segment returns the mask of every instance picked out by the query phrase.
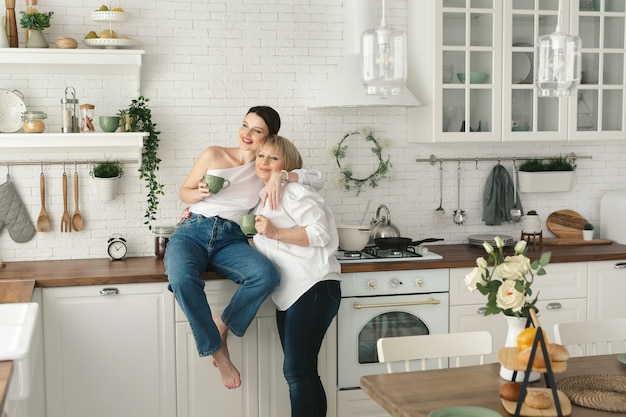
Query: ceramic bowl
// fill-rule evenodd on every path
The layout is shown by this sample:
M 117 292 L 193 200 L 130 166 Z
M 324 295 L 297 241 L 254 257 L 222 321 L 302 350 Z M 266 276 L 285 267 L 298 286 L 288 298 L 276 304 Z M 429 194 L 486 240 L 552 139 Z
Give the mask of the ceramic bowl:
M 118 129 L 119 125 L 119 116 L 100 116 L 99 119 L 99 124 L 101 128 L 104 132 L 114 132 Z
M 485 82 L 488 76 L 488 74 L 483 72 L 471 72 L 470 75 L 470 83 L 475 84 L 480 84 Z M 461 83 L 465 83 L 466 77 L 466 73 L 457 73 L 457 77 Z
M 361 251 L 368 243 L 370 236 L 370 230 L 368 225 L 357 225 L 339 224 L 337 228 L 339 240 L 339 247 L 344 250 L 349 251 Z

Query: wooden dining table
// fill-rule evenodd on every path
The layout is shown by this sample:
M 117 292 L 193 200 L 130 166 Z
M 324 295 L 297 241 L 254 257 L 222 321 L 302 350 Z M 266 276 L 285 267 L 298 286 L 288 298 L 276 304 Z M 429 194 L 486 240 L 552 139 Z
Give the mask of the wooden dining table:
M 506 417 L 511 415 L 505 409 L 498 394 L 499 387 L 507 382 L 499 376 L 500 363 L 454 368 L 362 376 L 360 382 L 360 387 L 393 417 L 428 417 L 431 412 L 441 408 L 455 406 L 473 406 L 491 409 Z M 556 383 L 566 377 L 597 374 L 626 376 L 626 365 L 619 360 L 617 354 L 569 358 L 566 371 L 554 375 Z M 612 417 L 624 414 L 597 410 L 572 404 L 571 417 Z M 528 387 L 545 387 L 545 381 L 543 377 L 538 381 L 530 383 Z

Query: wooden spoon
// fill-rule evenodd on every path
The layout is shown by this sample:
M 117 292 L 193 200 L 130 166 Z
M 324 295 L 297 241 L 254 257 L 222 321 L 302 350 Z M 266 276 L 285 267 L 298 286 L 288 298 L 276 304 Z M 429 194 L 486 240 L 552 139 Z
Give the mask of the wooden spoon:
M 37 220 L 37 230 L 40 232 L 49 232 L 51 228 L 51 224 L 49 216 L 45 208 L 45 185 L 44 174 L 45 173 L 41 172 L 40 177 L 40 190 L 41 204 L 41 208 L 39 216 Z
M 83 219 L 80 213 L 78 205 L 79 188 L 78 183 L 78 174 L 75 170 L 74 179 L 74 187 L 75 207 L 75 211 L 72 218 L 72 225 L 75 231 L 80 231 L 83 226 Z

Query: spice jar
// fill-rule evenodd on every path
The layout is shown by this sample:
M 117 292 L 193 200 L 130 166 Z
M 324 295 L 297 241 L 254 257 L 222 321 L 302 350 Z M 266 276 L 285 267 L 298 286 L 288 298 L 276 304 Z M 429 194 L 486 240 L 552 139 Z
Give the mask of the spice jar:
M 45 131 L 45 123 L 44 121 L 47 117 L 46 113 L 39 111 L 25 111 L 22 116 L 23 124 L 23 131 L 26 133 L 41 133 Z
M 165 254 L 167 244 L 172 233 L 173 233 L 174 227 L 170 226 L 154 226 L 155 240 L 155 256 L 159 259 L 163 259 Z
M 81 126 L 81 132 L 93 132 L 95 129 L 93 124 L 94 110 L 95 106 L 91 104 L 84 104 L 80 105 L 81 117 L 82 121 Z

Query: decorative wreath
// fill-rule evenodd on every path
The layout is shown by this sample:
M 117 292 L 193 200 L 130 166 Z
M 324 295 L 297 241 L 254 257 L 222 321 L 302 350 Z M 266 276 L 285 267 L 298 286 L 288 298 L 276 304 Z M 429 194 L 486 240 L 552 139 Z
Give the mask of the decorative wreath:
M 389 170 L 392 166 L 388 156 L 386 160 L 382 158 L 382 151 L 388 145 L 385 141 L 381 144 L 373 135 L 370 129 L 366 128 L 360 128 L 358 130 L 345 134 L 337 146 L 331 150 L 336 159 L 337 164 L 340 170 L 340 177 L 338 182 L 348 191 L 355 187 L 358 196 L 362 190 L 362 187 L 368 185 L 374 189 L 380 180 L 388 177 Z M 374 145 L 371 149 L 372 153 L 378 158 L 379 163 L 377 169 L 366 178 L 354 178 L 352 171 L 349 167 L 342 167 L 341 160 L 345 158 L 348 147 L 346 140 L 354 135 L 358 135 Z

